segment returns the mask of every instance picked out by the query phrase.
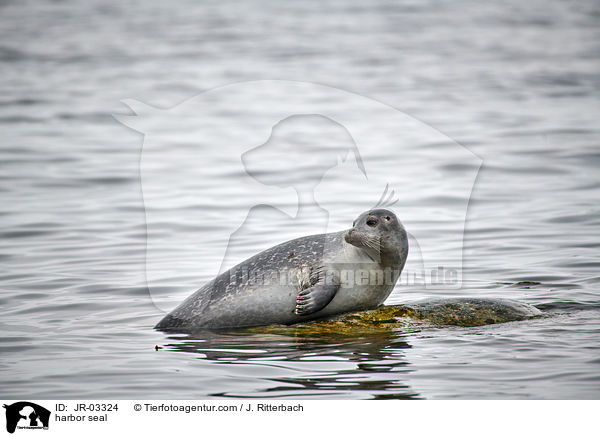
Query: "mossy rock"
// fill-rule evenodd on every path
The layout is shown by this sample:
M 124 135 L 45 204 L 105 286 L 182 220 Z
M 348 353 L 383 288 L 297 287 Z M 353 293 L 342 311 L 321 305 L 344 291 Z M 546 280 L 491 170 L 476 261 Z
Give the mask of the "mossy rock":
M 373 310 L 349 313 L 330 318 L 287 326 L 277 325 L 247 329 L 245 331 L 260 333 L 304 335 L 308 336 L 339 335 L 361 335 L 367 333 L 387 332 L 395 330 L 408 330 L 428 326 L 457 326 L 470 327 L 524 320 L 543 315 L 540 310 L 530 305 L 513 300 L 484 298 L 449 298 L 447 299 L 433 299 L 406 305 L 385 305 Z
M 453 299 L 428 300 L 410 306 L 416 313 L 416 318 L 438 325 L 452 325 L 468 327 L 519 321 L 543 315 L 541 311 L 533 306 L 513 300 L 484 298 L 457 298 Z

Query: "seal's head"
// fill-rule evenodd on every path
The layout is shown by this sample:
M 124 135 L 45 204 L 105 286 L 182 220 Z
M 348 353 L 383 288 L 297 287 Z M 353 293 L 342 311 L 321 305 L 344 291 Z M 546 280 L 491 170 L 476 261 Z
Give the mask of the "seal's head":
M 352 228 L 345 233 L 344 238 L 347 243 L 362 249 L 374 260 L 381 264 L 390 265 L 398 265 L 403 266 L 408 252 L 408 240 L 406 231 L 394 213 L 385 209 L 374 209 L 361 214 L 354 222 Z

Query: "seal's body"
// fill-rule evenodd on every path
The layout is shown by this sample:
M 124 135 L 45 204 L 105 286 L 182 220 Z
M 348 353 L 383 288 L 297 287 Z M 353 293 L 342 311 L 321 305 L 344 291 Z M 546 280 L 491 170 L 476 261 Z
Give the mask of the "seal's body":
M 304 237 L 286 242 L 266 250 L 237 265 L 220 275 L 193 294 L 157 324 L 156 328 L 163 330 L 188 331 L 256 326 L 272 324 L 292 324 L 352 311 L 373 309 L 381 305 L 392 291 L 404 265 L 408 251 L 408 244 L 406 232 L 393 213 L 384 209 L 375 209 L 359 216 L 350 230 Z

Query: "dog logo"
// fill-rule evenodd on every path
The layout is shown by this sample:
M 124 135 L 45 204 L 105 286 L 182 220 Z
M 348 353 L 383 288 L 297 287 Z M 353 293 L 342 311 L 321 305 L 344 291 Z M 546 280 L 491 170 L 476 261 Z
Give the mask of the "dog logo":
M 6 428 L 9 433 L 14 433 L 17 428 L 22 429 L 48 429 L 50 416 L 51 412 L 45 408 L 32 402 L 23 401 L 3 406 L 6 410 Z

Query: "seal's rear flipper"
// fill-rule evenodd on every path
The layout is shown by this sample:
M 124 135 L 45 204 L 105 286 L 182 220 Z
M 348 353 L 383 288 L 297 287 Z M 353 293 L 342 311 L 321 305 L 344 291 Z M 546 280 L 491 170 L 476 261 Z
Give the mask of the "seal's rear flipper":
M 329 304 L 335 295 L 340 286 L 340 283 L 338 278 L 334 276 L 330 276 L 326 277 L 322 277 L 314 286 L 301 290 L 297 295 L 295 312 L 297 315 L 304 316 L 317 312 Z

